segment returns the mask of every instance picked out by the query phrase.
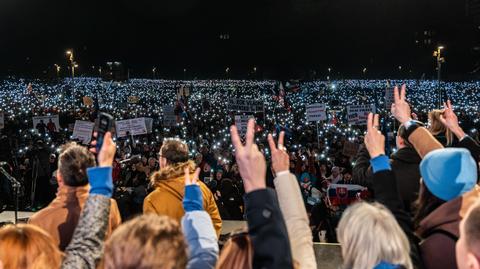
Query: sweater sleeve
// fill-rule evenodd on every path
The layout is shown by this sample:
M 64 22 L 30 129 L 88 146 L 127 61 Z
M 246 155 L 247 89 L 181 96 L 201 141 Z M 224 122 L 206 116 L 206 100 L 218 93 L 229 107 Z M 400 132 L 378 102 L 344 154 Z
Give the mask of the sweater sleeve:
M 295 176 L 289 172 L 278 174 L 274 181 L 275 188 L 278 196 L 278 200 L 281 212 L 284 217 L 290 241 L 292 256 L 294 260 L 299 262 L 302 269 L 316 269 L 317 265 L 313 247 L 312 235 L 306 210 L 299 186 Z
M 219 250 L 215 231 L 213 228 L 211 217 L 203 210 L 201 211 L 193 211 L 187 212 L 182 219 L 182 229 L 188 244 L 189 252 L 189 260 L 187 265 L 187 269 L 203 269 L 214 268 L 218 258 L 218 254 Z
M 443 148 L 442 144 L 436 140 L 434 136 L 425 128 L 423 127 L 419 127 L 408 137 L 408 141 L 412 144 L 420 156 L 422 158 L 430 152 L 434 150 Z
M 253 268 L 286 268 L 293 268 L 291 252 L 287 229 L 281 212 L 278 203 L 274 190 L 268 188 L 250 192 L 245 195 L 246 214 L 249 232 L 252 242 L 254 251 L 253 260 Z
M 86 268 L 95 269 L 103 254 L 102 252 L 104 240 L 108 224 L 110 209 L 110 205 L 111 201 L 109 197 L 102 195 L 90 194 L 83 210 L 78 224 L 73 235 L 72 240 L 65 250 L 65 258 L 63 261 L 61 268 Z

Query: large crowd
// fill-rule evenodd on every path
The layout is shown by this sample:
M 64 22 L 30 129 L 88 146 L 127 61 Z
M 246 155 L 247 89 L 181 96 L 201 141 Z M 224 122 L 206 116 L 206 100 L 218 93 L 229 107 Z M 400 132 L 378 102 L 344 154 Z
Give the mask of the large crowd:
M 204 81 L 132 80 L 126 82 L 106 82 L 93 78 L 66 79 L 52 82 L 11 78 L 0 81 L 0 110 L 3 114 L 0 160 L 9 163 L 4 166 L 21 183 L 20 208 L 36 211 L 27 225 L 8 226 L 0 230 L 0 268 L 94 268 L 98 265 L 109 268 L 290 268 L 321 268 L 322 261 L 315 260 L 312 242 L 341 243 L 345 268 L 480 268 L 480 241 L 477 175 L 480 153 L 477 131 L 479 127 L 480 82 L 397 81 L 371 80 L 314 81 L 300 82 L 218 80 Z M 81 141 L 71 142 L 76 120 L 95 122 L 99 111 L 111 114 L 118 121 L 135 118 L 152 118 L 151 130 L 141 135 L 109 133 L 100 152 L 89 148 L 95 141 L 82 146 Z M 223 220 L 247 220 L 248 230 L 228 235 L 220 252 L 218 244 Z M 348 106 L 373 104 L 377 108 L 360 124 L 349 124 Z M 13 207 L 15 198 L 11 181 L 2 177 L 0 181 L 0 206 Z M 39 237 L 43 242 L 29 242 L 37 250 L 24 253 L 20 243 L 14 251 L 12 245 L 19 240 L 15 235 L 20 230 L 29 237 Z M 307 121 L 306 105 L 325 104 L 325 121 Z M 234 100 L 249 100 L 261 105 L 261 109 L 241 112 L 231 108 Z M 51 121 L 34 123 L 34 117 L 58 115 L 59 127 Z M 234 118 L 240 114 L 255 117 L 243 126 Z M 439 85 L 442 100 L 450 100 L 439 107 Z M 167 115 L 167 107 L 173 107 L 173 115 Z M 32 267 L 35 262 L 44 267 Z

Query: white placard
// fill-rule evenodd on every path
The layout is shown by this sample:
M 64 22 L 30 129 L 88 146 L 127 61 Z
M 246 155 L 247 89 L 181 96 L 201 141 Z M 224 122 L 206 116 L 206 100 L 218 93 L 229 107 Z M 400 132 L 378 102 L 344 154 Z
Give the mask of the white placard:
M 306 109 L 307 121 L 314 121 L 319 122 L 317 121 L 322 121 L 326 120 L 326 105 L 324 104 L 315 103 L 317 104 L 312 104 L 307 106 Z
M 375 113 L 375 106 L 376 105 L 373 104 L 369 105 L 350 105 L 347 107 L 348 123 L 352 125 L 366 125 L 368 114 L 371 112 Z
M 116 121 L 116 133 L 117 137 L 124 137 L 128 135 L 140 135 L 147 134 L 147 128 L 145 124 L 145 119 L 143 118 L 133 118 L 135 119 L 120 120 Z
M 33 128 L 36 130 L 37 134 L 41 130 L 45 130 L 45 132 L 59 132 L 60 127 L 59 120 L 59 116 L 57 115 L 50 115 L 48 116 L 36 116 L 32 118 L 33 124 Z
M 163 126 L 167 127 L 171 127 L 176 125 L 177 121 L 177 119 L 174 111 L 174 107 L 172 106 L 164 106 L 163 109 Z
M 263 112 L 264 110 L 264 106 L 263 101 L 253 100 L 230 98 L 228 104 L 228 109 L 229 111 L 242 112 Z
M 151 118 L 145 117 L 144 120 L 145 120 L 145 124 L 147 129 L 147 133 L 152 133 L 153 123 L 153 118 Z
M 89 144 L 91 140 L 91 138 L 95 123 L 93 122 L 77 120 L 76 119 L 75 123 L 72 136 L 73 139 L 77 139 L 81 141 L 82 141 L 83 144 Z

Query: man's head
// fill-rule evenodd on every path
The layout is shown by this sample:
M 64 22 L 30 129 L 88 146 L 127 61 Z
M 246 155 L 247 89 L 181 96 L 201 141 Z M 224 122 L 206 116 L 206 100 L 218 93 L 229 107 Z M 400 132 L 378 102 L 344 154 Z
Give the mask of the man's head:
M 104 257 L 104 269 L 151 268 L 185 269 L 187 262 L 187 248 L 185 240 L 179 224 L 174 220 L 166 216 L 160 216 L 153 214 L 147 214 L 133 219 L 123 224 L 117 229 L 114 232 L 105 244 Z
M 396 140 L 396 145 L 397 149 L 401 149 L 407 147 L 412 147 L 412 145 L 406 140 L 401 137 L 405 137 L 405 127 L 402 125 L 400 125 L 400 126 L 397 133 Z
M 340 173 L 340 168 L 335 166 L 335 167 L 332 168 L 331 172 L 333 177 L 337 177 Z
M 83 186 L 88 184 L 88 180 L 86 171 L 88 167 L 95 167 L 95 160 L 94 156 L 88 149 L 73 142 L 64 145 L 59 156 L 57 177 L 59 181 L 68 186 Z
M 159 162 L 162 169 L 169 165 L 172 165 L 188 161 L 188 145 L 183 142 L 177 139 L 169 139 L 164 141 L 163 145 L 160 150 Z
M 471 207 L 465 218 L 461 221 L 460 226 L 460 237 L 456 244 L 456 253 L 457 265 L 459 269 L 480 269 L 480 203 L 477 203 Z

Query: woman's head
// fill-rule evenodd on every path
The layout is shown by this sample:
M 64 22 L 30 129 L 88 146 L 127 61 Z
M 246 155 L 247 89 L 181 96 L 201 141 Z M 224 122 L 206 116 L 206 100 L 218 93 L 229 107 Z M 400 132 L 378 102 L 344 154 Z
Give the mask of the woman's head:
M 451 145 L 453 141 L 453 133 L 447 128 L 443 124 L 440 119 L 443 116 L 444 112 L 443 110 L 433 110 L 428 113 L 429 124 L 429 131 L 434 135 L 445 134 L 446 140 L 446 145 Z
M 221 269 L 227 268 L 236 269 L 252 269 L 253 249 L 250 237 L 249 237 L 247 232 L 238 232 L 240 233 L 233 234 L 223 247 L 217 263 L 216 268 Z
M 41 269 L 60 268 L 62 258 L 62 254 L 52 238 L 44 231 L 36 226 L 23 224 L 16 225 L 10 225 L 0 229 L 0 260 L 3 265 L 3 269 Z
M 410 251 L 409 241 L 404 233 L 389 210 L 382 205 L 377 203 L 370 203 L 360 202 L 349 207 L 344 213 L 338 227 L 337 234 L 338 239 L 342 247 L 343 264 L 345 268 L 373 268 L 382 261 L 403 266 L 408 269 L 412 268 L 411 260 L 409 255 Z
M 140 216 L 125 223 L 115 230 L 105 245 L 103 264 L 105 269 L 115 269 L 140 268 L 147 269 L 151 268 L 172 269 L 185 269 L 187 262 L 187 246 L 179 224 L 174 220 L 166 216 L 160 216 L 152 214 L 148 214 Z

